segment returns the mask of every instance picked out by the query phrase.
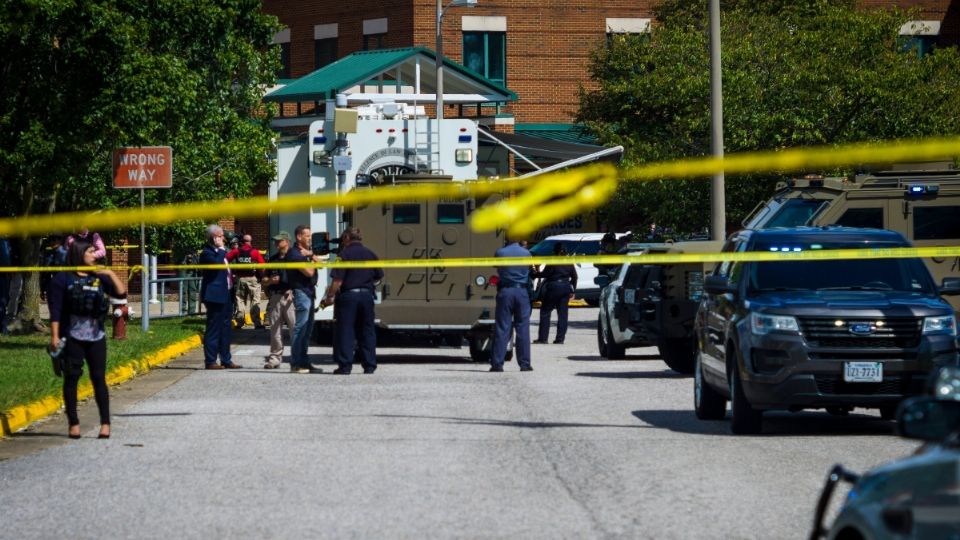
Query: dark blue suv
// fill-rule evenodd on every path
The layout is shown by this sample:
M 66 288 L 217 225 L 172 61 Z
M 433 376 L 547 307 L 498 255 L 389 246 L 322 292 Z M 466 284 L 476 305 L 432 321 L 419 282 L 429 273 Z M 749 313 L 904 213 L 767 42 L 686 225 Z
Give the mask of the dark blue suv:
M 727 400 L 731 401 L 733 433 L 759 433 L 762 428 L 762 412 L 773 409 L 797 410 L 823 408 L 834 414 L 846 414 L 855 407 L 879 408 L 884 419 L 892 419 L 900 401 L 909 396 L 923 394 L 925 381 L 934 367 L 958 364 L 955 311 L 939 295 L 960 294 L 960 278 L 946 278 L 939 289 L 921 259 L 864 259 L 719 263 L 704 284 L 705 293 L 694 322 L 697 345 L 695 372 L 695 410 L 700 419 L 724 419 Z M 749 251 L 794 252 L 837 249 L 910 247 L 901 234 L 885 230 L 838 227 L 743 230 L 729 237 L 723 251 Z

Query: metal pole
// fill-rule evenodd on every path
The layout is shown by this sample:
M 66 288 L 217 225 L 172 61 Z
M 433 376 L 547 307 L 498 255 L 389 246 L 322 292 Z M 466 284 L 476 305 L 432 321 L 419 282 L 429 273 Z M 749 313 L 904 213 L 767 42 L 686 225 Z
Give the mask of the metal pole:
M 145 249 L 145 223 L 141 220 L 140 235 L 141 261 L 143 266 L 141 279 L 142 315 L 141 313 L 142 329 L 145 334 L 149 328 L 149 314 L 148 291 L 148 261 Z M 141 212 L 143 212 L 145 207 L 145 191 L 141 187 L 140 192 Z
M 436 9 L 436 80 L 436 117 L 439 125 L 439 121 L 443 119 L 443 53 L 442 30 L 442 21 L 443 13 L 442 0 L 437 0 Z
M 155 304 L 159 302 L 157 292 L 157 278 L 158 280 L 157 267 L 158 264 L 156 255 L 149 255 L 150 265 L 150 303 Z M 162 293 L 160 297 L 162 300 Z
M 710 0 L 710 56 L 711 108 L 711 153 L 716 158 L 724 158 L 723 132 L 722 76 L 721 68 L 720 9 L 719 0 Z M 725 240 L 726 232 L 725 203 L 725 181 L 724 172 L 713 175 L 711 185 L 711 239 L 721 241 Z

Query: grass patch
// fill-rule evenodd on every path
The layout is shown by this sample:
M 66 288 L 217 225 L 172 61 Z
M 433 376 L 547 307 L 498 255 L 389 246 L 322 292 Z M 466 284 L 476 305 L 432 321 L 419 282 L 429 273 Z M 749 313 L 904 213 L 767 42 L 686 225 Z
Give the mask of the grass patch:
M 0 411 L 6 411 L 16 406 L 26 404 L 50 396 L 59 396 L 62 392 L 62 380 L 53 374 L 50 358 L 46 351 L 50 338 L 48 334 L 25 336 L 0 336 Z M 122 341 L 110 339 L 111 331 L 109 321 L 106 326 L 108 359 L 108 372 L 115 367 L 126 364 L 203 331 L 205 319 L 197 317 L 185 318 L 155 319 L 150 321 L 150 330 L 146 335 L 142 332 L 139 320 L 131 320 L 127 327 L 127 339 Z M 83 382 L 89 379 L 88 369 L 84 368 Z

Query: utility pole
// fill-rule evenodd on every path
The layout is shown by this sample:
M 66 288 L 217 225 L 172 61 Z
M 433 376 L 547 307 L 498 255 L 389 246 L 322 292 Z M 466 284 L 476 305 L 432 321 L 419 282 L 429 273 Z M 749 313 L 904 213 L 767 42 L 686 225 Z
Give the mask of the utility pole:
M 711 106 L 711 153 L 714 158 L 722 159 L 724 155 L 723 132 L 723 112 L 722 89 L 720 24 L 720 11 L 719 0 L 710 0 L 709 12 L 710 58 Z M 711 187 L 711 240 L 724 241 L 726 236 L 725 195 L 725 181 L 724 172 L 722 171 L 712 176 Z
M 436 89 L 436 117 L 439 125 L 443 117 L 443 50 L 442 29 L 443 9 L 442 0 L 437 0 L 436 7 Z

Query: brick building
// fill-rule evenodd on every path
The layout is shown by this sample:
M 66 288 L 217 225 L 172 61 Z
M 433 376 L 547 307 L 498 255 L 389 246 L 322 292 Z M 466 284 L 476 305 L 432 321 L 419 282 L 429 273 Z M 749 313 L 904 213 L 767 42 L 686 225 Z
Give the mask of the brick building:
M 463 105 L 447 104 L 444 117 L 477 116 L 497 130 L 564 141 L 584 142 L 580 131 L 572 123 L 577 110 L 579 88 L 590 85 L 588 69 L 591 51 L 604 43 L 610 34 L 647 32 L 653 20 L 653 8 L 660 0 L 566 0 L 562 1 L 500 0 L 476 0 L 474 7 L 452 6 L 444 11 L 442 28 L 444 57 L 458 63 L 517 94 L 516 101 L 485 105 L 465 112 Z M 356 0 L 348 2 L 289 0 L 263 0 L 264 11 L 276 15 L 285 27 L 273 40 L 281 47 L 284 66 L 281 85 L 300 78 L 357 51 L 417 47 L 436 49 L 436 2 L 432 0 Z M 895 6 L 918 11 L 916 24 L 905 25 L 901 32 L 917 42 L 920 48 L 960 44 L 960 0 L 859 0 L 864 8 Z M 258 246 L 269 245 L 266 219 L 237 219 L 236 230 L 252 233 Z M 313 115 L 320 101 L 309 103 L 285 103 L 280 110 L 287 116 Z M 428 102 L 427 115 L 436 114 Z
M 578 107 L 577 94 L 581 85 L 590 85 L 588 70 L 590 51 L 605 41 L 609 33 L 646 33 L 653 16 L 652 9 L 658 0 L 565 0 L 561 1 L 501 0 L 477 0 L 475 7 L 454 6 L 446 9 L 443 20 L 443 54 L 517 93 L 519 99 L 505 108 L 513 117 L 515 131 L 536 133 L 546 130 L 564 130 L 572 120 Z M 436 3 L 432 0 L 357 0 L 349 2 L 286 0 L 264 0 L 264 11 L 276 15 L 287 28 L 274 39 L 282 46 L 285 65 L 284 78 L 298 78 L 358 50 L 421 46 L 436 49 Z M 960 0 L 859 0 L 865 8 L 895 6 L 920 9 L 919 19 L 925 23 L 903 33 L 914 33 L 923 44 L 953 45 L 960 42 Z M 450 105 L 444 116 L 455 116 L 459 110 Z

